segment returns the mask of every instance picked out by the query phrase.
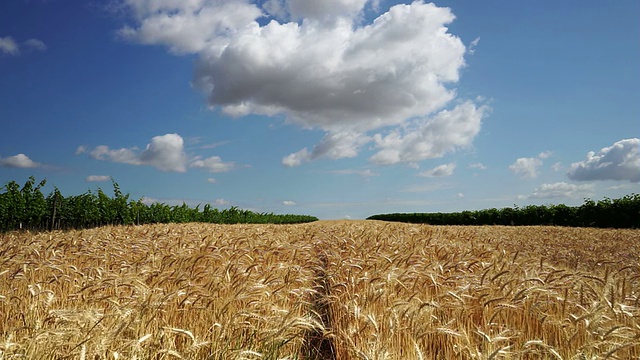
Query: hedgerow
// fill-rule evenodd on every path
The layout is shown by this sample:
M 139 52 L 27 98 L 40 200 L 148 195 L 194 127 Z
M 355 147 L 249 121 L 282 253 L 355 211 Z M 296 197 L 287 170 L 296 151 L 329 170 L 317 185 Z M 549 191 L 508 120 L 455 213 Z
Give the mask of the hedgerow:
M 81 195 L 63 196 L 56 186 L 46 197 L 40 189 L 47 183 L 44 179 L 36 185 L 36 179 L 31 175 L 22 187 L 15 181 L 10 181 L 0 189 L 0 231 L 6 231 L 23 229 L 35 231 L 80 228 L 89 228 L 110 225 L 134 225 L 158 223 L 178 223 L 197 222 L 231 224 L 240 223 L 261 223 L 284 224 L 311 222 L 319 219 L 306 215 L 260 213 L 240 209 L 236 207 L 220 210 L 206 203 L 201 210 L 199 205 L 193 208 L 185 204 L 172 206 L 162 203 L 145 204 L 142 200 L 131 200 L 129 194 L 124 194 L 117 183 L 112 179 L 114 197 L 110 197 L 99 188 L 94 192 L 89 190 Z
M 369 220 L 379 220 L 415 223 L 423 223 L 435 225 L 548 225 L 582 227 L 617 228 L 640 228 L 640 194 L 631 194 L 618 199 L 605 198 L 597 202 L 587 198 L 581 206 L 570 207 L 563 204 L 553 205 L 531 205 L 523 207 L 516 206 L 499 209 L 494 208 L 475 211 L 467 211 L 448 213 L 395 213 L 374 215 L 367 218 Z

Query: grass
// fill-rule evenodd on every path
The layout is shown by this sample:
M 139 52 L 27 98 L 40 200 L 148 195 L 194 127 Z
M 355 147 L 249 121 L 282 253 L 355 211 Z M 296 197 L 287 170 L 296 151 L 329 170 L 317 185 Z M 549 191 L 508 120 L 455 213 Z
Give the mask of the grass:
M 0 359 L 468 359 L 627 359 L 640 358 L 640 230 L 591 229 L 585 228 L 480 226 L 476 227 L 431 226 L 369 221 L 339 221 L 294 225 L 236 225 L 184 224 L 108 227 L 80 231 L 31 233 L 15 232 L 0 235 Z

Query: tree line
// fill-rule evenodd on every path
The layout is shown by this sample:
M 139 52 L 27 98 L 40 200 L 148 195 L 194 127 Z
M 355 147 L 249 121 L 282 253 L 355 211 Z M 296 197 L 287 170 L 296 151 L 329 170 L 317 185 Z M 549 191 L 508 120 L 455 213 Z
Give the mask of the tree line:
M 467 211 L 448 213 L 397 213 L 373 215 L 366 219 L 371 220 L 379 220 L 429 224 L 436 225 L 547 225 L 581 227 L 620 228 L 640 228 L 640 194 L 631 194 L 618 199 L 605 198 L 599 201 L 585 199 L 583 205 L 572 207 L 561 204 L 557 205 L 531 205 L 523 207 L 516 206 L 499 209 L 494 208 L 475 211 Z
M 112 178 L 113 197 L 108 196 L 99 187 L 96 192 L 89 190 L 83 194 L 72 196 L 63 196 L 57 187 L 45 197 L 41 189 L 46 183 L 46 179 L 38 183 L 32 175 L 22 186 L 15 181 L 7 182 L 0 190 L 0 232 L 23 229 L 34 231 L 88 228 L 109 225 L 128 225 L 139 224 L 200 222 L 225 224 L 248 223 L 262 223 L 285 224 L 309 222 L 319 220 L 315 217 L 306 215 L 259 213 L 232 207 L 228 209 L 219 210 L 206 203 L 201 210 L 200 205 L 193 208 L 185 204 L 172 206 L 162 203 L 145 204 L 142 200 L 131 200 L 129 194 L 124 194 L 117 183 Z

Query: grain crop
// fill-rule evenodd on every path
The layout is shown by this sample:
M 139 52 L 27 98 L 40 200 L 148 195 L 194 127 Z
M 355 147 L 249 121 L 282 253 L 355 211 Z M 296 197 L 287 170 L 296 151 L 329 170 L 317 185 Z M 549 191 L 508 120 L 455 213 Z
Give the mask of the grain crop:
M 0 359 L 436 359 L 640 359 L 640 230 L 540 227 L 473 226 L 469 227 L 417 225 L 374 221 L 324 221 L 297 225 L 238 225 L 182 224 L 106 227 L 79 231 L 11 232 L 0 235 Z

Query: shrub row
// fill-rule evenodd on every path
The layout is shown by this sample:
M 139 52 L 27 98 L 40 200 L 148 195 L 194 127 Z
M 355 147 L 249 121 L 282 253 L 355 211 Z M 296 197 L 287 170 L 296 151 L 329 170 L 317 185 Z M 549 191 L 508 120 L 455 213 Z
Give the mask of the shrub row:
M 15 181 L 9 182 L 0 189 L 0 231 L 24 229 L 37 231 L 44 230 L 96 227 L 106 225 L 126 225 L 137 224 L 201 222 L 230 224 L 237 223 L 276 223 L 276 224 L 309 222 L 319 220 L 315 217 L 304 215 L 258 213 L 233 207 L 221 211 L 206 204 L 201 210 L 199 205 L 193 209 L 185 204 L 172 206 L 162 203 L 145 204 L 140 200 L 129 200 L 130 194 L 123 194 L 118 184 L 112 180 L 114 196 L 110 197 L 99 188 L 96 193 L 90 190 L 83 194 L 64 197 L 56 187 L 46 197 L 40 189 L 45 185 L 46 179 L 36 184 L 35 177 L 30 177 L 22 187 Z
M 571 207 L 562 204 L 556 205 L 531 205 L 524 207 L 508 207 L 500 209 L 493 208 L 475 211 L 468 211 L 449 213 L 397 213 L 374 215 L 367 218 L 369 220 L 379 220 L 429 224 L 436 225 L 548 225 L 584 227 L 619 228 L 640 228 L 640 194 L 631 194 L 618 199 L 612 199 L 606 198 L 597 202 L 587 198 L 581 206 Z

